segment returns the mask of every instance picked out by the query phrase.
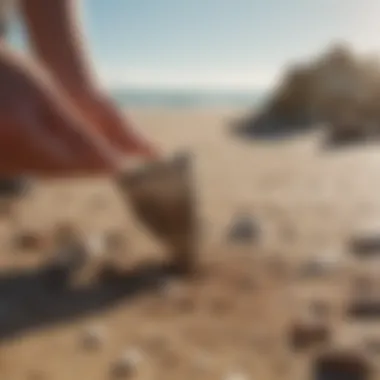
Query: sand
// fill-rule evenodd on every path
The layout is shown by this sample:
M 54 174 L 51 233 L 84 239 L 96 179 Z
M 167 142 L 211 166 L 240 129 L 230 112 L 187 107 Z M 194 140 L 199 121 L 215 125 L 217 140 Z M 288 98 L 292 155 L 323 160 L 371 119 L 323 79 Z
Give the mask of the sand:
M 137 281 L 127 278 L 118 284 L 94 285 L 69 292 L 40 296 L 34 285 L 40 275 L 37 271 L 46 261 L 49 252 L 16 252 L 9 243 L 13 233 L 22 227 L 45 235 L 58 223 L 69 221 L 76 224 L 87 237 L 112 229 L 118 229 L 126 236 L 128 248 L 119 260 L 129 271 L 142 260 L 164 258 L 165 250 L 137 223 L 110 182 L 97 179 L 41 183 L 32 194 L 19 202 L 12 218 L 4 217 L 0 226 L 1 253 L 0 302 L 0 378 L 9 380 L 28 379 L 112 379 L 113 362 L 126 350 L 138 350 L 142 355 L 141 363 L 136 364 L 139 373 L 127 378 L 150 379 L 235 379 L 239 373 L 250 379 L 305 379 L 311 376 L 311 355 L 299 354 L 290 349 L 287 338 L 289 322 L 304 314 L 309 299 L 319 298 L 332 305 L 333 339 L 348 346 L 363 347 L 364 334 L 371 326 L 365 323 L 348 323 L 340 307 L 350 293 L 351 278 L 359 269 L 366 275 L 373 265 L 354 262 L 346 241 L 361 223 L 374 220 L 379 217 L 380 150 L 375 146 L 328 151 L 323 148 L 321 132 L 312 132 L 284 140 L 257 141 L 240 138 L 229 131 L 230 123 L 245 111 L 233 109 L 170 110 L 146 109 L 129 111 L 131 119 L 150 134 L 167 154 L 184 149 L 191 151 L 194 157 L 199 219 L 202 235 L 200 251 L 203 271 L 193 280 L 163 279 L 158 286 L 152 285 L 152 272 L 141 274 Z M 242 211 L 250 212 L 260 227 L 260 240 L 242 245 L 225 241 L 234 215 Z M 339 268 L 333 275 L 325 275 L 321 281 L 310 281 L 297 277 L 297 266 L 309 256 L 330 257 Z M 92 325 L 103 330 L 100 347 L 90 350 L 83 346 L 86 330 Z

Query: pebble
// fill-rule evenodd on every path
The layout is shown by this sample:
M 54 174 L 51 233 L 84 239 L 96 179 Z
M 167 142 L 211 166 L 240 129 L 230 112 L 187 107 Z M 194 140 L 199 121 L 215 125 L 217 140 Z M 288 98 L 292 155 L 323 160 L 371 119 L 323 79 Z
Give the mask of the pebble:
M 19 230 L 19 232 L 18 230 L 13 238 L 13 245 L 16 249 L 25 250 L 35 250 L 44 248 L 45 239 L 43 238 L 42 234 L 39 233 L 35 231 L 27 231 Z
M 68 268 L 73 271 L 83 268 L 87 261 L 87 253 L 84 246 L 80 243 L 66 243 L 68 244 L 63 244 L 57 247 L 54 253 L 54 260 L 56 263 Z
M 105 330 L 103 326 L 97 325 L 93 325 L 91 326 L 87 326 L 85 329 L 83 337 L 83 345 L 85 349 L 89 349 L 89 350 L 101 348 L 104 344 L 106 336 L 106 334 Z
M 351 378 L 364 379 L 372 372 L 372 366 L 363 353 L 349 352 L 333 352 L 323 353 L 315 357 L 314 364 L 315 378 L 332 378 L 347 379 Z
M 173 280 L 165 280 L 160 284 L 159 291 L 160 295 L 166 298 L 175 299 L 180 299 L 184 294 L 185 293 L 183 288 Z
M 31 178 L 19 176 L 20 177 L 16 177 L 0 179 L 0 198 L 17 198 L 22 197 L 28 195 L 34 187 L 35 183 Z
M 317 256 L 312 257 L 301 265 L 300 269 L 300 273 L 301 277 L 320 277 L 324 276 L 329 275 L 334 272 L 340 267 L 341 262 L 341 255 L 333 252 L 329 252 L 327 253 L 323 253 Z
M 362 257 L 371 257 L 380 254 L 380 222 L 376 221 L 370 221 L 356 228 L 356 230 L 350 240 L 349 245 L 351 250 L 354 255 Z
M 96 234 L 91 236 L 86 240 L 87 249 L 86 251 L 88 256 L 95 258 L 103 257 L 106 251 L 106 242 L 104 236 L 101 234 Z
M 54 234 L 55 251 L 53 254 L 55 263 L 63 265 L 71 270 L 79 270 L 83 268 L 88 261 L 90 254 L 85 242 L 84 242 L 80 233 L 75 227 L 69 224 L 59 225 Z
M 117 379 L 122 378 L 129 378 L 137 374 L 139 367 L 141 364 L 143 359 L 142 354 L 139 350 L 133 349 L 128 349 L 114 362 L 111 369 L 111 373 L 112 377 Z
M 318 344 L 327 342 L 329 341 L 331 332 L 330 331 L 329 326 L 318 319 L 314 321 L 312 317 L 310 320 L 304 320 L 296 321 L 291 327 L 289 333 L 289 339 L 292 347 L 296 350 L 305 349 Z
M 250 243 L 257 240 L 260 234 L 260 229 L 258 224 L 256 220 L 250 215 L 243 214 L 236 217 L 233 222 L 229 233 L 228 240 L 233 242 Z

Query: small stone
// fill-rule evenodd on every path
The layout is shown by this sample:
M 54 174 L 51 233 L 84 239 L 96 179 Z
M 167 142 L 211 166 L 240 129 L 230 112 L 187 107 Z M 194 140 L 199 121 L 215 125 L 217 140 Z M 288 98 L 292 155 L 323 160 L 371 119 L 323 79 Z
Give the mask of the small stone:
M 299 270 L 300 277 L 321 277 L 329 275 L 336 272 L 340 268 L 341 260 L 341 254 L 334 254 L 334 252 L 327 252 L 329 253 L 319 255 L 311 258 L 302 264 Z
M 105 254 L 106 250 L 106 243 L 104 238 L 101 234 L 98 234 L 91 236 L 87 239 L 86 244 L 88 249 L 87 252 L 89 256 L 96 258 L 102 257 Z
M 296 321 L 291 327 L 289 334 L 291 345 L 294 349 L 299 350 L 306 349 L 312 346 L 319 344 L 328 342 L 330 338 L 330 330 L 327 324 L 319 320 L 313 320 L 312 318 L 309 320 L 304 320 Z
M 350 243 L 351 249 L 354 255 L 359 256 L 362 258 L 375 256 L 380 255 L 380 232 L 379 235 L 369 236 L 364 236 L 353 238 Z
M 369 319 L 376 320 L 380 317 L 380 298 L 376 294 L 374 295 L 369 294 L 365 295 L 354 296 L 350 302 L 347 311 L 347 315 L 354 319 L 371 320 Z
M 159 292 L 162 297 L 173 299 L 177 299 L 181 298 L 184 294 L 184 289 L 177 283 L 172 280 L 163 280 L 159 288 Z
M 141 352 L 135 349 L 129 349 L 122 354 L 115 362 L 112 366 L 111 371 L 112 377 L 117 379 L 122 378 L 129 378 L 137 374 L 143 359 Z
M 233 242 L 249 243 L 253 242 L 257 240 L 260 234 L 260 229 L 258 224 L 256 220 L 250 215 L 246 214 L 243 214 L 236 217 L 233 222 L 227 239 Z
M 34 250 L 43 249 L 45 246 L 45 240 L 41 234 L 35 231 L 22 231 L 22 230 L 17 232 L 13 239 L 13 247 L 19 250 Z
M 358 227 L 354 234 L 349 241 L 349 245 L 353 254 L 358 257 L 364 258 L 368 257 L 373 257 L 380 254 L 380 224 L 377 220 L 373 222 L 369 222 L 363 225 Z
M 21 177 L 14 177 L 4 178 L 0 179 L 0 198 L 5 199 L 13 199 L 22 197 L 28 195 L 33 188 L 35 184 L 31 178 L 25 177 L 19 176 Z
M 90 326 L 85 328 L 83 339 L 83 344 L 84 348 L 91 350 L 96 349 L 98 349 L 104 345 L 105 337 L 105 331 L 103 327 L 98 325 L 93 325 L 95 326 Z
M 69 224 L 59 225 L 54 234 L 54 239 L 55 251 L 53 254 L 53 259 L 56 264 L 74 271 L 82 269 L 88 261 L 89 256 L 88 248 L 83 240 L 79 231 L 73 226 Z
M 313 373 L 312 377 L 316 379 L 365 379 L 369 379 L 373 373 L 373 368 L 372 366 L 363 354 L 354 352 L 335 352 L 330 352 L 319 354 L 314 360 L 312 367 Z

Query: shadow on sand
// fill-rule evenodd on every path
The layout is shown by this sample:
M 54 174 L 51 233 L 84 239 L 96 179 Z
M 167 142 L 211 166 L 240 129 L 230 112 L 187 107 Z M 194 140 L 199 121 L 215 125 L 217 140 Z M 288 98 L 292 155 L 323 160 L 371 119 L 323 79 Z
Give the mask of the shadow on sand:
M 23 271 L 0 275 L 0 341 L 14 338 L 33 329 L 46 327 L 52 324 L 62 323 L 74 318 L 100 311 L 146 292 L 158 290 L 164 280 L 173 274 L 172 269 L 166 265 L 157 263 L 148 265 L 142 265 L 122 275 L 114 275 L 100 278 L 98 283 L 87 288 L 72 289 L 66 283 L 69 274 L 67 269 L 52 265 L 33 271 Z
M 248 117 L 232 121 L 229 125 L 230 132 L 235 135 L 246 140 L 249 139 L 256 140 L 273 141 L 293 138 L 303 133 L 309 132 L 316 129 L 317 123 L 301 117 L 291 122 L 285 122 L 280 120 L 274 116 L 264 112 L 254 117 L 248 115 Z

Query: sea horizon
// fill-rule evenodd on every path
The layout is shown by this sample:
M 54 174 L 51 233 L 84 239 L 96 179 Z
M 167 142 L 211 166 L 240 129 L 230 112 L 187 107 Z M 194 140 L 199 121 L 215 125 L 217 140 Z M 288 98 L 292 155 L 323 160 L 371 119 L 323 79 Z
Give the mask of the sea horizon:
M 189 89 L 155 88 L 115 88 L 110 90 L 112 96 L 119 105 L 123 107 L 129 106 L 134 107 L 140 107 L 188 108 L 217 107 L 242 107 L 247 108 L 260 106 L 264 101 L 266 97 L 266 92 L 259 90 L 231 90 Z

